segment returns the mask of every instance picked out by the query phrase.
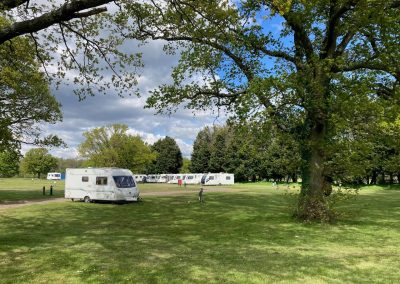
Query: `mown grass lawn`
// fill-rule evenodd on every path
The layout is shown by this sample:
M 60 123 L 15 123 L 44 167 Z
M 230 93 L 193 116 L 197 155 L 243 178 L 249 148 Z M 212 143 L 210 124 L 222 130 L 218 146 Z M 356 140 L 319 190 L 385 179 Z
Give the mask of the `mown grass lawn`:
M 0 205 L 3 203 L 18 201 L 22 200 L 43 199 L 60 197 L 64 197 L 64 181 L 52 181 L 44 179 L 20 178 L 0 178 Z M 53 187 L 53 196 L 49 196 L 49 191 L 51 184 Z M 46 189 L 46 194 L 44 197 L 41 191 L 44 185 Z
M 374 190 L 363 190 L 357 199 L 343 205 L 351 215 L 333 225 L 295 223 L 290 217 L 287 199 L 282 192 L 265 184 L 260 186 L 236 185 L 237 191 L 216 193 L 206 192 L 204 205 L 198 204 L 196 193 L 173 196 L 146 197 L 143 202 L 124 205 L 102 204 L 86 204 L 78 202 L 67 202 L 31 205 L 19 208 L 0 210 L 0 283 L 291 283 L 296 282 L 321 283 L 400 283 L 400 191 Z M 151 186 L 147 185 L 142 190 L 151 190 Z

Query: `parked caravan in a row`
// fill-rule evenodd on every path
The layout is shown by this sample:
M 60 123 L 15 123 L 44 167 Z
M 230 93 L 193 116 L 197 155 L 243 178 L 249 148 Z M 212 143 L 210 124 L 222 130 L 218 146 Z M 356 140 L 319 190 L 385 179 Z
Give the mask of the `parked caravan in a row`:
M 158 175 L 156 181 L 158 183 L 166 183 L 167 181 L 167 175 L 165 174 L 161 175 Z
M 147 176 L 148 175 L 140 174 L 135 174 L 134 177 L 136 182 L 146 182 Z
M 160 175 L 147 175 L 147 177 L 146 182 L 151 183 L 157 183 L 157 182 L 159 179 Z
M 131 171 L 126 169 L 112 168 L 72 168 L 70 169 L 66 169 L 65 194 L 65 198 L 76 200 L 82 200 L 86 202 L 97 201 L 137 201 L 139 198 L 139 191 L 134 177 Z
M 181 184 L 193 184 L 216 185 L 229 185 L 234 184 L 234 174 L 222 173 L 210 173 L 206 174 L 200 173 L 182 173 L 180 174 L 151 174 L 146 176 L 143 180 L 144 182 L 153 183 L 161 183 L 178 184 L 180 180 Z
M 201 184 L 206 185 L 230 185 L 234 184 L 234 174 L 222 173 L 209 173 L 205 175 L 204 175 L 201 180 Z
M 57 172 L 58 173 L 54 172 L 52 173 L 48 173 L 47 176 L 47 180 L 61 180 L 62 178 L 62 174 Z
M 190 184 L 200 184 L 201 182 L 202 177 L 206 175 L 204 174 L 186 174 L 183 179 L 183 183 Z
M 173 184 L 178 184 L 178 180 L 180 180 L 184 177 L 180 174 L 173 174 L 171 179 L 167 182 Z

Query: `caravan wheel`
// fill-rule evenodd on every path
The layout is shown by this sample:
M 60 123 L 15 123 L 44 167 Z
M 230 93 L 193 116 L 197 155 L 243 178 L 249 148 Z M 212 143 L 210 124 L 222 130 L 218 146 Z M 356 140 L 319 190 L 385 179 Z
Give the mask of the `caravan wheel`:
M 91 201 L 90 197 L 89 196 L 85 196 L 84 198 L 84 202 L 86 203 L 90 203 Z

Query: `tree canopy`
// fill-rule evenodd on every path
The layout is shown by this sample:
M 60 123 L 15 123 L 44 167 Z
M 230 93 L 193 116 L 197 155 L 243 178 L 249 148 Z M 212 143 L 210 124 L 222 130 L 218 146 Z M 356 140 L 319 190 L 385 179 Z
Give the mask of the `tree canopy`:
M 96 128 L 89 131 L 84 132 L 85 141 L 80 144 L 78 150 L 81 156 L 86 159 L 85 166 L 104 167 L 117 167 L 130 169 L 133 173 L 141 173 L 145 171 L 148 166 L 154 160 L 156 155 L 144 141 L 138 136 L 127 134 L 128 126 L 123 124 L 115 124 Z
M 107 13 L 108 10 L 118 9 L 121 1 L 99 0 L 79 0 L 65 1 L 51 0 L 47 1 L 27 0 L 1 0 L 0 5 L 0 10 L 5 20 L 0 26 L 0 45 L 19 37 L 29 37 L 34 44 L 31 50 L 41 64 L 49 78 L 56 79 L 58 84 L 67 80 L 74 84 L 74 91 L 81 99 L 88 95 L 93 95 L 97 93 L 104 93 L 112 87 L 121 94 L 133 92 L 132 86 L 136 84 L 137 75 L 135 68 L 141 66 L 140 55 L 120 52 L 119 48 L 124 40 L 121 33 L 117 33 L 114 23 L 118 22 L 118 18 L 114 17 L 114 13 Z
M 200 131 L 195 141 L 192 157 L 198 157 L 192 161 L 191 167 L 202 173 L 211 172 L 225 172 L 234 173 L 236 181 L 260 180 L 265 179 L 279 181 L 291 179 L 296 181 L 300 170 L 300 158 L 297 143 L 289 136 L 284 136 L 270 128 L 264 129 L 250 123 L 246 125 L 232 125 L 220 126 L 211 128 L 207 127 Z M 209 157 L 205 163 L 199 157 L 205 153 L 209 153 Z M 208 135 L 210 142 L 204 144 L 204 132 Z
M 148 100 L 148 107 L 156 107 L 160 111 L 173 111 L 179 105 L 194 109 L 221 107 L 234 112 L 238 121 L 251 120 L 258 122 L 272 121 L 279 130 L 292 136 L 299 142 L 302 161 L 302 188 L 296 214 L 302 220 L 328 220 L 330 216 L 325 193 L 331 186 L 333 173 L 327 163 L 332 159 L 335 141 L 347 135 L 342 125 L 358 124 L 357 113 L 363 107 L 374 113 L 376 108 L 385 105 L 384 119 L 393 119 L 391 114 L 396 113 L 400 75 L 398 32 L 400 28 L 399 0 L 356 1 L 352 0 L 276 1 L 190 1 L 172 0 L 165 2 L 124 2 L 124 12 L 130 16 L 120 23 L 126 36 L 140 40 L 165 40 L 167 52 L 180 52 L 180 60 L 172 73 L 173 83 L 160 86 Z M 274 32 L 270 28 L 277 23 L 282 23 L 282 29 Z M 361 102 L 362 107 L 356 107 Z
M 0 149 L 19 149 L 20 143 L 26 143 L 40 145 L 60 145 L 61 141 L 55 136 L 41 137 L 41 133 L 39 124 L 44 123 L 54 123 L 61 120 L 62 117 L 59 104 L 51 94 L 49 88 L 49 83 L 40 69 L 34 53 L 32 51 L 34 48 L 32 41 L 25 37 L 20 37 L 4 43 L 0 45 Z M 4 20 L 0 17 L 0 28 Z
M 47 149 L 43 148 L 34 148 L 27 151 L 21 162 L 20 166 L 22 173 L 29 174 L 33 174 L 40 178 L 42 174 L 46 175 L 47 173 L 52 171 L 56 169 L 57 165 L 57 159 L 50 154 L 49 154 Z
M 19 163 L 20 155 L 17 151 L 9 150 L 5 150 L 7 151 L 0 152 L 0 177 L 4 178 L 5 177 L 12 177 L 18 174 L 19 172 Z
M 166 137 L 155 142 L 151 147 L 154 152 L 157 153 L 157 157 L 147 171 L 150 173 L 162 174 L 163 173 L 174 174 L 179 172 L 183 164 L 183 160 L 181 151 L 175 140 L 173 138 L 166 136 Z

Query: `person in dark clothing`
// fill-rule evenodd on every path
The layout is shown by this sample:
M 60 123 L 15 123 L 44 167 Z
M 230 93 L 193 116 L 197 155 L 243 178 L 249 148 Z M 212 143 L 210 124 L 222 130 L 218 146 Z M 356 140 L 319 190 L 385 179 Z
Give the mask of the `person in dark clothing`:
M 203 188 L 201 188 L 199 192 L 199 202 L 202 203 L 204 202 L 203 193 Z

